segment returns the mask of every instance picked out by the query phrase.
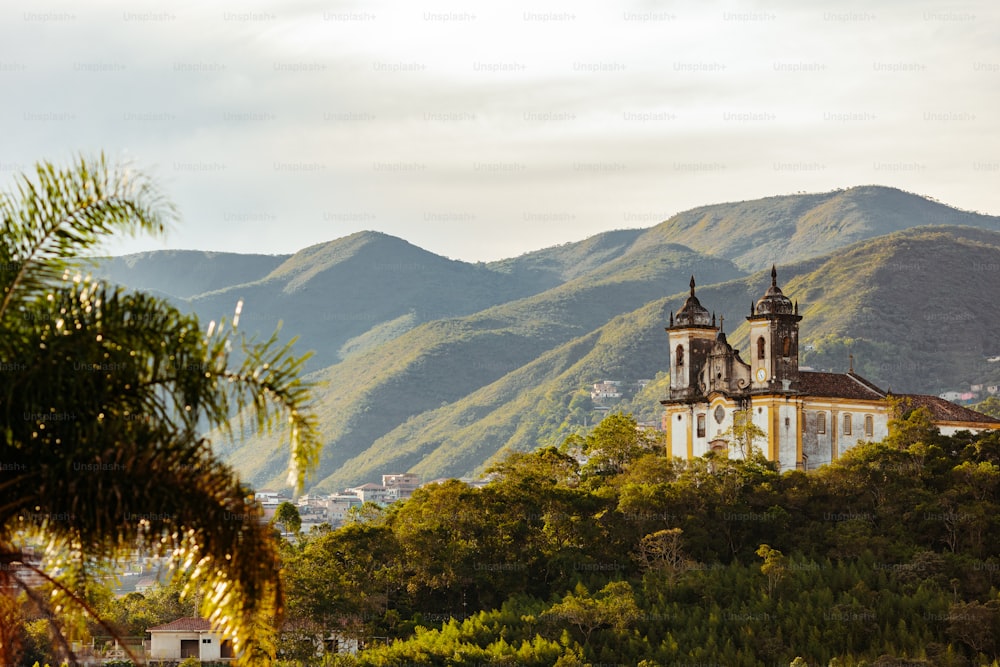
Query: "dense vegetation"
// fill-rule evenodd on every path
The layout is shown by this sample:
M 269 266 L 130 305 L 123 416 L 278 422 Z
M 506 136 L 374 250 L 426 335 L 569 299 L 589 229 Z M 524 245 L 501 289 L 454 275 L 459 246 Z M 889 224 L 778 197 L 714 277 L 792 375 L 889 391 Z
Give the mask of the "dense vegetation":
M 231 638 L 241 665 L 269 665 L 274 654 L 275 625 L 283 604 L 277 544 L 271 530 L 257 521 L 261 510 L 237 475 L 211 451 L 200 428 L 227 429 L 231 415 L 241 411 L 249 428 L 266 429 L 277 420 L 287 424 L 288 483 L 298 489 L 315 462 L 320 446 L 309 387 L 297 378 L 304 360 L 274 336 L 259 343 L 238 334 L 236 317 L 207 326 L 163 300 L 142 292 L 132 292 L 75 273 L 79 260 L 116 235 L 142 233 L 161 235 L 177 212 L 145 174 L 102 157 L 80 158 L 65 167 L 41 161 L 31 173 L 17 175 L 9 191 L 0 192 L 0 532 L 0 664 L 12 665 L 35 639 L 21 615 L 40 620 L 59 660 L 78 664 L 76 641 L 86 621 L 107 625 L 86 598 L 107 565 L 139 552 L 165 557 L 190 596 L 201 595 L 197 610 Z M 232 349 L 242 349 L 242 362 L 234 363 Z
M 289 664 L 315 664 L 315 641 L 330 634 L 367 640 L 368 648 L 354 657 L 326 658 L 331 665 L 470 665 L 697 664 L 744 665 L 802 665 L 988 665 L 1000 658 L 1000 434 L 940 436 L 923 410 L 896 421 L 887 441 L 860 445 L 838 462 L 819 471 L 778 473 L 760 457 L 746 463 L 710 457 L 687 462 L 660 457 L 655 442 L 638 432 L 631 417 L 611 415 L 585 438 L 570 437 L 564 447 L 512 454 L 493 468 L 494 480 L 481 490 L 453 481 L 420 489 L 412 499 L 382 511 L 370 507 L 342 529 L 314 531 L 284 551 L 289 616 L 283 646 Z M 591 455 L 582 466 L 573 453 Z

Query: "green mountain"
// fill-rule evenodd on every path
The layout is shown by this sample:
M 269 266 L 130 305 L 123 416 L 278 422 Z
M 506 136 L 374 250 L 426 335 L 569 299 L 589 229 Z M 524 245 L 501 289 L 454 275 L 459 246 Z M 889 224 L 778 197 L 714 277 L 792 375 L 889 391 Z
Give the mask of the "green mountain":
M 133 289 L 159 293 L 181 301 L 200 294 L 260 279 L 282 264 L 289 256 L 178 250 L 164 250 L 138 253 L 120 257 L 101 258 L 91 272 L 96 276 Z M 232 304 L 221 314 L 232 313 Z M 217 318 L 221 313 L 215 313 L 212 318 Z
M 396 346 L 379 350 L 394 357 L 408 352 L 408 367 L 399 375 L 386 366 L 362 379 L 357 396 L 323 394 L 320 404 L 325 423 L 334 425 L 317 482 L 319 490 L 332 490 L 391 471 L 410 470 L 428 479 L 473 473 L 505 449 L 527 450 L 542 444 L 557 444 L 570 433 L 582 432 L 592 418 L 588 385 L 603 378 L 650 379 L 667 370 L 665 325 L 687 294 L 675 281 L 669 297 L 656 298 L 542 352 L 534 349 L 525 363 L 499 353 L 486 336 L 468 333 L 484 315 L 425 327 L 395 341 Z M 848 354 L 855 354 L 855 369 L 876 383 L 902 391 L 937 393 L 942 386 L 968 384 L 990 369 L 984 357 L 1000 354 L 993 331 L 1000 326 L 1000 311 L 992 307 L 1000 295 L 1000 287 L 985 270 L 1000 271 L 1000 233 L 964 228 L 919 228 L 865 241 L 828 256 L 781 267 L 778 278 L 785 293 L 801 303 L 803 364 L 843 372 L 849 367 Z M 770 283 L 769 271 L 697 288 L 701 303 L 727 317 L 732 344 L 746 349 L 747 328 L 743 322 L 751 301 L 760 297 Z M 422 401 L 406 394 L 418 382 L 427 391 L 447 385 L 478 358 L 495 360 L 497 378 L 471 390 L 472 383 L 461 384 L 462 398 L 437 392 Z M 330 383 L 342 383 L 359 371 L 344 364 L 327 370 L 322 377 Z M 654 406 L 664 391 L 662 382 L 649 387 L 633 401 Z M 518 314 L 541 312 L 550 293 L 524 301 Z M 247 461 L 254 451 L 274 451 L 264 441 L 247 443 L 236 458 Z M 266 466 L 254 472 L 256 478 L 274 483 Z M 372 415 L 375 406 L 388 406 L 391 395 L 392 414 Z M 694 270 L 709 281 L 708 264 Z M 541 330 L 524 340 L 542 341 Z M 277 474 L 281 460 L 274 460 L 269 468 Z M 566 295 L 572 283 L 554 292 Z
M 682 289 L 696 270 L 712 282 L 730 279 L 741 274 L 731 263 L 701 255 L 682 246 L 646 246 L 554 289 L 463 317 L 426 323 L 376 348 L 354 356 L 315 375 L 324 384 L 316 406 L 327 441 L 317 478 L 323 488 L 335 489 L 347 482 L 366 478 L 370 469 L 379 469 L 387 461 L 369 451 L 371 444 L 394 428 L 426 412 L 457 401 L 531 363 L 550 350 L 592 332 L 623 313 L 632 311 L 667 292 Z M 255 482 L 278 484 L 284 462 L 273 445 L 273 437 L 253 437 L 226 451 Z M 348 462 L 357 457 L 373 461 L 370 467 Z
M 588 387 L 600 379 L 655 380 L 624 405 L 646 420 L 656 420 L 666 375 L 665 326 L 686 295 L 690 274 L 697 274 L 699 299 L 724 318 L 731 343 L 746 347 L 745 315 L 770 282 L 765 269 L 778 260 L 780 284 L 802 311 L 802 363 L 820 369 L 846 370 L 853 353 L 855 369 L 876 383 L 902 391 L 935 393 L 981 381 L 1000 383 L 1000 370 L 985 358 L 1000 355 L 990 334 L 1000 323 L 990 307 L 996 299 L 993 277 L 1000 268 L 1000 218 L 964 212 L 897 189 L 869 186 L 821 194 L 788 196 L 703 207 L 682 213 L 648 230 L 619 230 L 484 265 L 444 259 L 389 235 L 365 231 L 281 257 L 184 252 L 149 253 L 105 260 L 98 271 L 129 286 L 161 291 L 208 320 L 231 315 L 238 300 L 244 301 L 240 327 L 267 336 L 282 321 L 284 337 L 299 336 L 298 351 L 315 350 L 309 369 L 318 385 L 316 406 L 327 442 L 314 483 L 326 491 L 377 478 L 383 473 L 413 470 L 428 478 L 471 473 L 504 448 L 529 449 L 584 430 L 595 418 Z M 254 484 L 280 484 L 284 461 L 275 454 L 277 435 L 216 444 Z
M 930 225 L 970 226 L 990 230 L 1000 229 L 1000 217 L 959 210 L 914 194 L 883 186 L 862 186 L 827 193 L 769 197 L 762 199 L 704 206 L 678 214 L 653 229 L 650 233 L 703 252 L 728 258 L 745 270 L 762 270 L 778 259 L 786 263 L 826 254 L 856 242 L 909 228 Z
M 424 250 L 398 238 L 376 232 L 362 232 L 307 248 L 290 256 L 224 255 L 215 267 L 209 253 L 172 253 L 164 257 L 152 252 L 104 261 L 96 273 L 131 287 L 157 290 L 176 297 L 180 306 L 193 310 L 205 321 L 232 318 L 238 301 L 243 301 L 239 327 L 248 334 L 267 337 L 281 324 L 283 337 L 299 336 L 297 350 L 314 352 L 306 368 L 318 370 L 387 341 L 424 322 L 476 312 L 494 305 L 535 293 L 550 286 L 551 280 L 545 276 L 497 271 L 486 266 L 447 259 Z M 173 284 L 163 267 L 173 261 L 186 278 Z M 219 274 L 231 272 L 228 283 Z

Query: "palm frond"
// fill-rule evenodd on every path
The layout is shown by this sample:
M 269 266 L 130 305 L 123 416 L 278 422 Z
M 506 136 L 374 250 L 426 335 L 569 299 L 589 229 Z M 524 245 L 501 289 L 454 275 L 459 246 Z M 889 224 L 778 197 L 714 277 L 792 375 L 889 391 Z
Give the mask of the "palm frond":
M 0 222 L 4 240 L 0 254 L 0 282 L 3 292 L 0 302 L 0 319 L 15 300 L 30 298 L 59 278 L 66 267 L 66 260 L 83 256 L 99 247 L 100 243 L 113 234 L 162 233 L 176 217 L 176 210 L 148 178 L 124 165 L 110 166 L 102 153 L 95 161 L 80 157 L 72 167 L 60 168 L 49 162 L 38 163 L 34 180 L 25 174 L 15 177 L 15 192 L 0 195 Z
M 290 433 L 290 479 L 299 487 L 317 459 L 320 443 L 316 421 L 310 410 L 310 385 L 298 379 L 305 357 L 298 357 L 274 335 L 261 344 L 246 340 L 226 323 L 206 333 L 196 318 L 151 295 L 129 292 L 68 272 L 66 263 L 114 231 L 160 231 L 172 212 L 146 180 L 107 170 L 104 158 L 66 170 L 40 165 L 36 180 L 20 179 L 16 193 L 0 198 L 3 233 L 0 252 L 0 284 L 4 289 L 0 312 L 0 524 L 0 552 L 26 535 L 45 540 L 48 571 L 60 570 L 78 584 L 93 575 L 88 567 L 70 567 L 68 562 L 113 561 L 139 547 L 170 557 L 189 593 L 202 592 L 201 612 L 234 640 L 243 664 L 265 664 L 274 653 L 274 630 L 282 615 L 282 597 L 276 546 L 270 528 L 260 520 L 262 511 L 232 469 L 216 458 L 201 431 L 227 428 L 231 414 L 247 414 L 256 428 L 271 429 L 285 419 Z M 54 576 L 52 605 L 68 617 L 89 611 L 73 597 L 76 589 Z M 245 356 L 237 368 L 229 368 L 235 342 Z

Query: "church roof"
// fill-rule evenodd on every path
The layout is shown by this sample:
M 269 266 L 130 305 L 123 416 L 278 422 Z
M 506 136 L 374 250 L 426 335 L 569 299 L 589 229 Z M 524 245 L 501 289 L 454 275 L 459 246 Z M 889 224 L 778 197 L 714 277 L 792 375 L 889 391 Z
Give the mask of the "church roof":
M 1000 425 L 1000 420 L 956 404 L 936 396 L 912 394 L 902 394 L 897 397 L 908 401 L 910 407 L 915 408 L 925 407 L 929 410 L 935 422 L 967 422 L 981 424 L 993 424 Z
M 776 314 L 788 315 L 795 314 L 795 309 L 792 302 L 781 290 L 777 285 L 776 275 L 776 267 L 772 264 L 771 279 L 771 285 L 763 297 L 758 300 L 754 308 L 753 316 Z
M 799 376 L 798 391 L 810 396 L 848 399 L 871 400 L 882 400 L 886 395 L 884 391 L 855 373 L 837 373 L 806 371 L 800 371 Z
M 683 305 L 672 318 L 671 326 L 676 328 L 693 327 L 709 327 L 713 325 L 711 317 L 707 309 L 705 309 L 695 295 L 695 281 L 693 275 L 690 282 L 690 294 Z
M 154 631 L 163 632 L 207 632 L 211 631 L 211 623 L 206 619 L 190 617 L 186 617 L 177 619 L 169 623 L 151 628 L 146 631 L 150 632 Z

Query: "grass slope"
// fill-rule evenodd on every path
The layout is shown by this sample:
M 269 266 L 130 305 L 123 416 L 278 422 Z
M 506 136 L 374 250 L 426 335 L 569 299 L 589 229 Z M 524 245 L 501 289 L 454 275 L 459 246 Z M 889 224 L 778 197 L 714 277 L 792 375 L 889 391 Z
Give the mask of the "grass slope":
M 855 369 L 876 383 L 909 392 L 938 392 L 938 386 L 972 380 L 985 366 L 983 355 L 992 353 L 1000 313 L 993 305 L 1000 297 L 1000 285 L 993 279 L 1000 268 L 1000 234 L 967 228 L 925 228 L 906 231 L 859 243 L 843 252 L 779 268 L 779 282 L 788 297 L 801 301 L 802 345 L 817 344 L 817 352 L 803 352 L 803 362 L 828 370 L 847 371 L 849 351 L 856 355 Z M 582 389 L 600 378 L 652 378 L 667 368 L 666 322 L 687 294 L 679 289 L 671 297 L 655 299 L 547 351 L 465 396 L 408 417 L 372 441 L 372 446 L 338 458 L 341 465 L 318 480 L 318 489 L 332 490 L 388 472 L 413 470 L 426 479 L 474 473 L 504 448 L 530 449 L 543 444 L 555 444 L 584 426 L 585 413 L 575 408 Z M 731 342 L 746 350 L 749 303 L 761 296 L 771 281 L 768 271 L 698 288 L 698 296 L 705 306 L 727 316 Z
M 340 361 L 347 355 L 359 353 L 425 322 L 468 314 L 541 290 L 535 281 L 493 271 L 484 266 L 446 259 L 391 236 L 374 232 L 361 232 L 341 239 L 305 249 L 289 258 L 262 279 L 195 297 L 191 303 L 200 314 L 231 313 L 238 299 L 245 300 L 240 326 L 249 333 L 269 335 L 281 321 L 286 336 L 300 336 L 299 349 L 315 351 L 308 368 L 315 371 Z
M 710 205 L 680 213 L 650 230 L 649 236 L 661 237 L 706 253 L 728 258 L 746 270 L 764 269 L 777 260 L 787 263 L 823 255 L 856 242 L 913 227 L 932 225 L 961 225 L 993 230 L 1000 229 L 1000 217 L 961 211 L 917 195 L 892 188 L 877 186 L 862 186 L 826 193 L 768 197 L 763 199 Z
M 241 254 L 234 253 L 174 250 L 144 252 L 117 257 L 97 258 L 95 267 L 90 270 L 94 276 L 134 289 L 159 293 L 181 300 L 236 284 L 258 280 L 272 271 L 288 259 L 288 255 Z M 223 312 L 232 313 L 232 307 Z
M 729 262 L 708 258 L 677 245 L 656 249 L 646 247 L 597 270 L 594 277 L 584 276 L 544 293 L 482 311 L 471 316 L 426 323 L 378 347 L 350 358 L 315 375 L 326 384 L 316 403 L 327 441 L 323 454 L 317 482 L 333 474 L 348 461 L 362 454 L 379 438 L 397 426 L 428 411 L 463 398 L 530 363 L 561 344 L 594 331 L 617 316 L 684 287 L 695 269 L 710 280 L 724 280 L 740 274 Z M 231 453 L 231 460 L 255 483 L 277 484 L 282 461 L 269 453 L 274 451 L 272 438 L 253 438 Z M 342 475 L 335 482 L 356 481 L 362 478 Z

